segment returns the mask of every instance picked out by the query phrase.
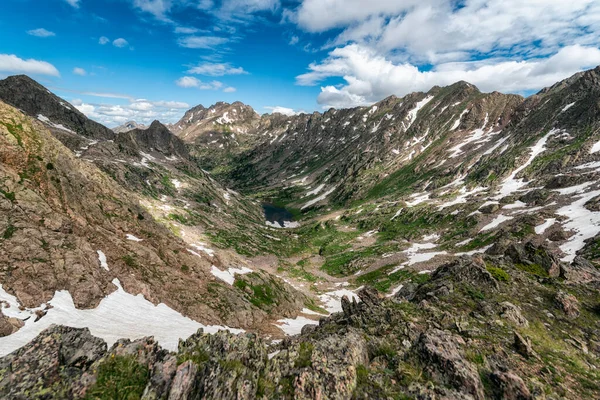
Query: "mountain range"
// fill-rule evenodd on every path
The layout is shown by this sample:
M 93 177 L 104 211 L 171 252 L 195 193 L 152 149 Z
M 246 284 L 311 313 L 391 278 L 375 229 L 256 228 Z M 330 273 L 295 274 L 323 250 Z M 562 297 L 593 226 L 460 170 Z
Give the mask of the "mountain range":
M 98 124 L 27 76 L 13 76 L 0 81 L 0 381 L 2 398 L 251 399 L 292 398 L 355 399 L 551 399 L 600 397 L 600 166 L 600 67 L 577 74 L 526 98 L 514 94 L 484 93 L 466 81 L 400 97 L 391 96 L 371 106 L 295 115 L 263 114 L 240 102 L 195 106 L 178 123 L 141 125 L 132 121 L 112 130 Z

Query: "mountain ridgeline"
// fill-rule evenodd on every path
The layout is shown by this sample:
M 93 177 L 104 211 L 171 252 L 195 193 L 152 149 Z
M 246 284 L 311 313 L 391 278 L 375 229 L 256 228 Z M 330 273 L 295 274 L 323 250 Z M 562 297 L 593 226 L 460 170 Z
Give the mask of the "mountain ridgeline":
M 600 398 L 600 67 L 574 75 L 529 97 L 481 91 L 466 81 L 400 97 L 392 96 L 370 106 L 295 115 L 257 114 L 251 107 L 238 102 L 192 107 L 178 123 L 141 125 L 133 121 L 111 130 L 89 119 L 75 107 L 24 75 L 0 80 L 0 397 L 14 399 L 276 399 L 565 399 Z M 263 207 L 285 216 L 271 222 Z

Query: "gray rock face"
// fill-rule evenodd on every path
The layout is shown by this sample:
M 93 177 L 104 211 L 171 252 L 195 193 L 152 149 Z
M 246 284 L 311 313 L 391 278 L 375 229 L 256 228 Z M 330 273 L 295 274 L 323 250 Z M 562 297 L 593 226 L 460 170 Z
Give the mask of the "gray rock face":
M 4 398 L 19 399 L 44 398 L 42 394 L 46 392 L 51 394 L 53 398 L 70 398 L 77 397 L 78 391 L 79 379 L 90 370 L 91 365 L 103 356 L 107 350 L 106 343 L 100 339 L 93 337 L 87 329 L 78 329 L 59 326 L 52 326 L 37 337 L 25 347 L 5 357 L 0 360 L 0 388 L 0 397 Z
M 79 135 L 92 139 L 110 140 L 115 138 L 115 133 L 102 125 L 89 119 L 66 101 L 54 95 L 41 85 L 25 75 L 12 76 L 0 81 L 0 100 L 17 108 L 34 117 L 41 115 L 47 118 L 54 124 L 60 124 Z M 69 132 L 62 130 L 62 134 L 69 134 Z M 53 129 L 60 131 L 62 129 Z
M 158 121 L 154 121 L 148 128 L 136 128 L 126 132 L 118 133 L 114 143 L 118 144 L 138 152 L 152 153 L 155 151 L 167 157 L 176 156 L 185 159 L 189 159 L 189 153 L 183 141 L 179 138 L 171 133 L 168 128 L 163 125 Z

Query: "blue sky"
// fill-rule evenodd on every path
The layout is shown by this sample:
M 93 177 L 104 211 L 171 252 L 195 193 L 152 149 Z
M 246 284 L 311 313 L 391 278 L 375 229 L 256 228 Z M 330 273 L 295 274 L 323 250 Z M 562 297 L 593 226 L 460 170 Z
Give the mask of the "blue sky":
M 0 77 L 25 72 L 74 104 L 90 117 L 111 126 L 133 119 L 147 123 L 156 118 L 166 122 L 174 122 L 192 105 L 239 100 L 254 107 L 260 113 L 278 111 L 288 113 L 371 104 L 391 94 L 402 96 L 413 91 L 427 91 L 432 85 L 446 85 L 462 79 L 475 84 L 485 91 L 495 90 L 528 94 L 583 69 L 600 65 L 600 5 L 595 0 L 574 0 L 568 3 L 556 0 L 464 0 L 459 3 L 455 0 L 382 0 L 375 2 L 355 0 L 4 0 L 0 20 Z

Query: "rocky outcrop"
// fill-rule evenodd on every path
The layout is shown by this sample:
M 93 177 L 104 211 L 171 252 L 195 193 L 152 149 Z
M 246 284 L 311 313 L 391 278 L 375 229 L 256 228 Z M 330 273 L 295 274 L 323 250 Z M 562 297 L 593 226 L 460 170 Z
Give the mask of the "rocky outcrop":
M 522 379 L 520 377 L 509 371 L 505 372 L 501 371 L 495 371 L 490 376 L 492 383 L 498 388 L 497 393 L 498 397 L 504 400 L 529 400 L 533 398 L 529 390 Z
M 484 398 L 483 386 L 479 377 L 477 370 L 472 364 L 465 360 L 464 355 L 461 354 L 460 348 L 466 344 L 461 337 L 453 335 L 441 330 L 434 329 L 422 334 L 419 341 L 417 350 L 420 358 L 426 365 L 426 369 L 440 380 L 461 392 L 470 396 L 474 399 L 479 400 Z
M 567 293 L 561 290 L 557 293 L 555 298 L 555 302 L 558 308 L 563 311 L 568 318 L 572 319 L 577 318 L 580 314 L 579 306 L 579 302 L 575 296 Z

